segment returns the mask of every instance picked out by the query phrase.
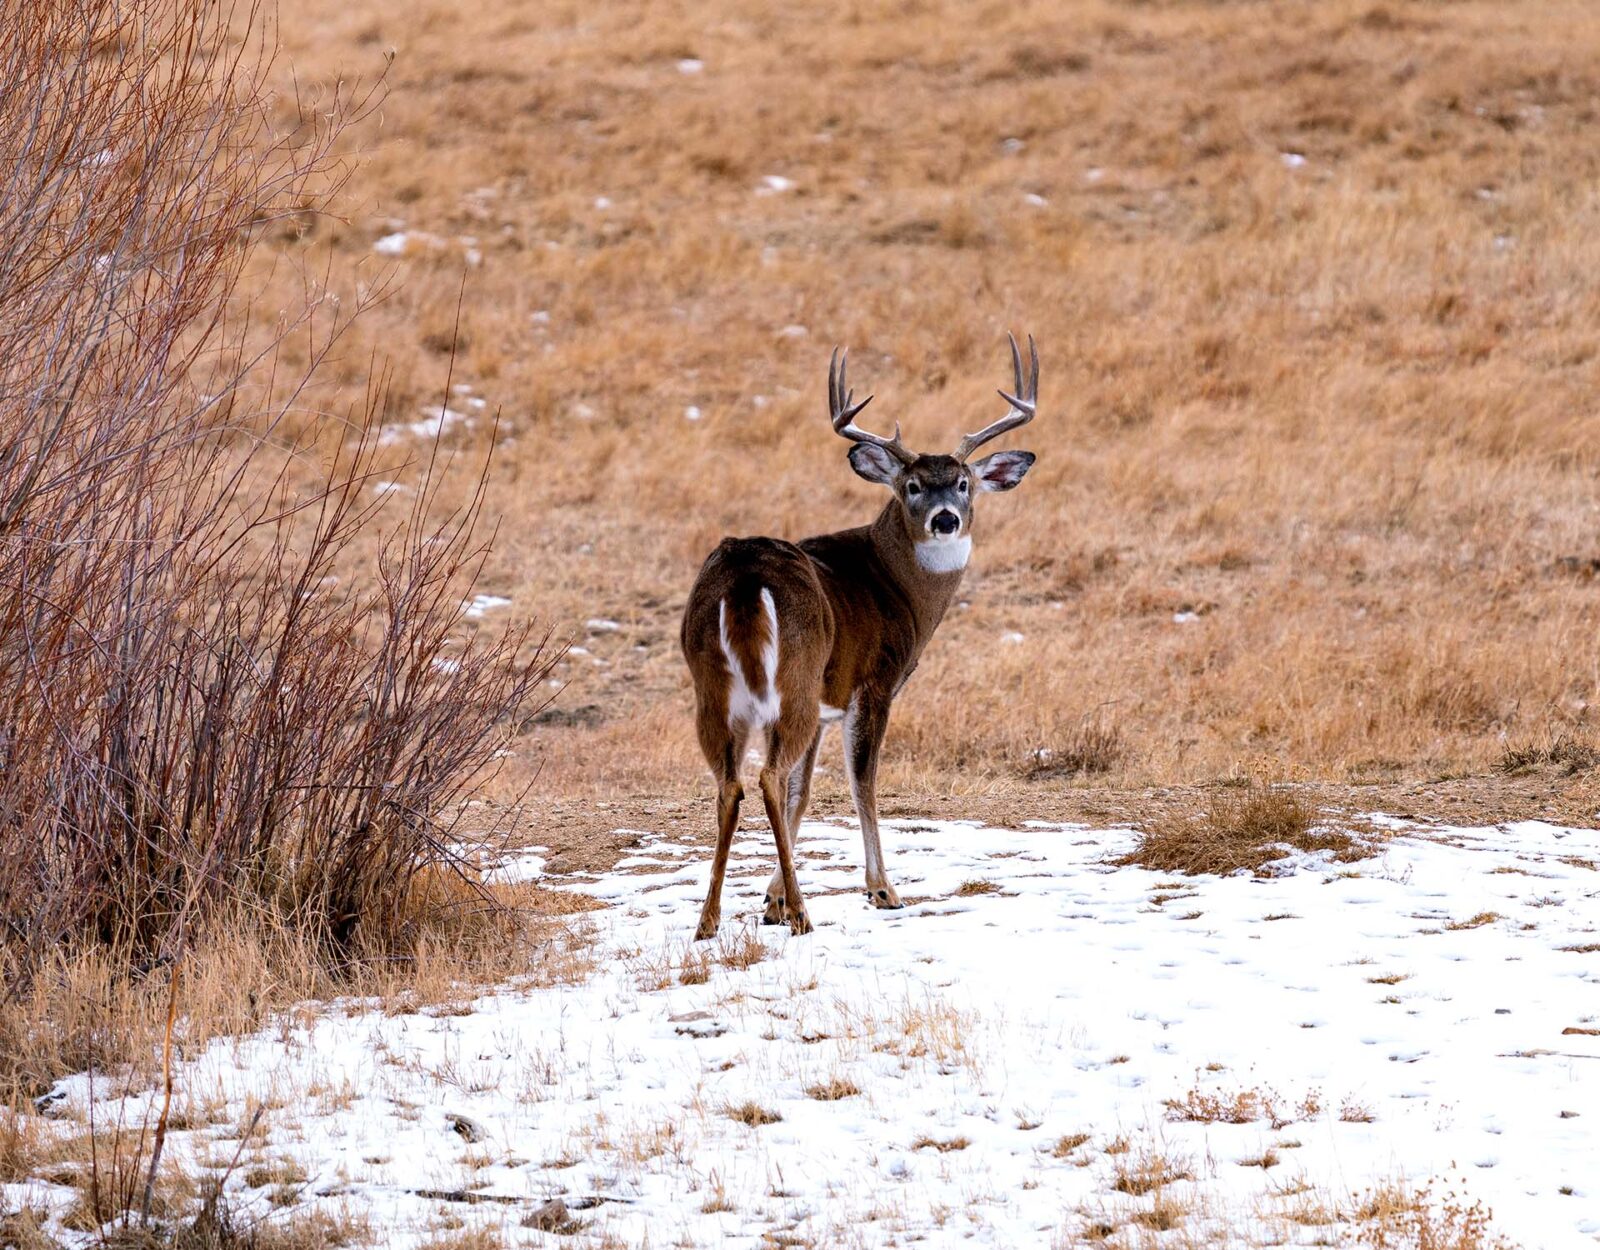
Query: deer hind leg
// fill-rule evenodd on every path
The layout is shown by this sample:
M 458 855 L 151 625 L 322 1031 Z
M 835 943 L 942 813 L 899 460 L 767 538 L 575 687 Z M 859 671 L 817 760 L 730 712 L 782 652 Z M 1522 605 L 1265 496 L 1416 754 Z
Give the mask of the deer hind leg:
M 887 709 L 864 703 L 858 698 L 848 710 L 843 727 L 846 767 L 863 837 L 867 897 L 875 908 L 896 910 L 904 905 L 886 876 L 877 820 L 876 775 L 881 745 L 887 725 Z
M 767 759 L 760 776 L 760 783 L 768 819 L 774 834 L 787 918 L 793 935 L 803 935 L 814 931 L 797 880 L 791 833 L 786 824 L 787 783 L 792 770 L 798 762 L 789 745 L 794 740 L 809 742 L 815 739 L 815 727 L 807 727 L 803 734 L 791 736 L 775 726 L 771 732 Z
M 717 784 L 717 841 L 714 853 L 710 883 L 695 936 L 695 940 L 707 940 L 716 934 L 720 920 L 720 902 L 731 845 L 737 828 L 743 791 L 738 778 L 738 762 L 743 750 L 743 734 L 730 732 L 715 736 L 715 742 L 706 742 L 707 734 L 702 730 L 702 745 L 712 766 Z
M 787 840 L 792 856 L 797 845 L 798 832 L 809 801 L 809 794 L 823 728 L 819 723 L 805 756 L 790 771 L 786 785 L 785 828 Z M 780 924 L 787 922 L 785 886 L 781 866 L 776 868 L 767 889 L 762 924 Z

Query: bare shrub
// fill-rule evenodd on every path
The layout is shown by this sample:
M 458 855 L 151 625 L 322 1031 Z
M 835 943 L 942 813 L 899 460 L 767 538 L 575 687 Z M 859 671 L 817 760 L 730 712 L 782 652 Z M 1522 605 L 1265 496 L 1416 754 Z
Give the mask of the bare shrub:
M 273 57 L 260 12 L 189 0 L 78 0 L 10 9 L 0 28 L 0 291 L 0 691 L 0 974 L 13 1000 L 60 949 L 102 947 L 135 971 L 178 960 L 209 918 L 239 905 L 308 932 L 332 965 L 415 940 L 413 885 L 428 866 L 453 864 L 452 814 L 548 671 L 549 651 L 523 626 L 466 635 L 462 603 L 487 550 L 478 535 L 483 482 L 462 507 L 441 507 L 442 465 L 429 458 L 408 512 L 386 521 L 363 491 L 374 466 L 381 383 L 348 422 L 318 424 L 285 456 L 276 445 L 291 407 L 362 300 L 341 309 L 308 276 L 305 305 L 258 333 L 240 315 L 242 269 L 264 224 L 295 219 L 336 191 L 343 171 L 335 145 L 375 96 L 281 101 L 264 85 Z M 349 591 L 338 576 L 358 537 L 375 542 L 375 580 Z
M 1251 786 L 1214 791 L 1203 810 L 1169 817 L 1141 832 L 1136 848 L 1113 862 L 1164 871 L 1225 874 L 1243 869 L 1259 872 L 1268 863 L 1283 856 L 1288 849 L 1333 851 L 1339 860 L 1362 858 L 1368 851 L 1346 832 L 1317 826 L 1315 810 L 1290 788 Z

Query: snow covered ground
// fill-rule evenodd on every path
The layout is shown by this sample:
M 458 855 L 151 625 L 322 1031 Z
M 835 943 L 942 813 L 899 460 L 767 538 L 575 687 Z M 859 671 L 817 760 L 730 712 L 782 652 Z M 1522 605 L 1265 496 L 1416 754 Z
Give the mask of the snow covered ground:
M 1531 1250 L 1597 1244 L 1600 1215 L 1600 832 L 1526 823 L 1497 828 L 1400 830 L 1376 857 L 1352 865 L 1295 855 L 1275 878 L 1179 878 L 1107 864 L 1134 841 L 1129 831 L 1038 825 L 1015 832 L 959 823 L 888 822 L 885 846 L 906 910 L 877 913 L 860 896 L 858 835 L 842 823 L 805 825 L 801 877 L 818 931 L 805 939 L 753 924 L 772 862 L 767 836 L 744 832 L 735 848 L 718 942 L 689 944 L 708 868 L 706 851 L 642 833 L 637 853 L 602 881 L 574 885 L 612 906 L 592 916 L 595 968 L 580 984 L 511 984 L 455 1008 L 410 1014 L 357 1011 L 299 1015 L 262 1034 L 214 1045 L 180 1071 L 180 1088 L 208 1122 L 168 1145 L 202 1164 L 230 1161 L 253 1103 L 267 1108 L 244 1157 L 304 1178 L 288 1197 L 365 1212 L 384 1243 L 411 1248 L 461 1225 L 500 1227 L 511 1244 L 698 1246 L 1073 1245 L 1094 1234 L 1114 1245 L 1343 1244 L 1363 1190 L 1433 1179 L 1494 1209 L 1494 1227 Z M 543 1201 L 564 1199 L 567 1233 L 522 1225 Z M 240 1196 L 265 1210 L 273 1185 Z

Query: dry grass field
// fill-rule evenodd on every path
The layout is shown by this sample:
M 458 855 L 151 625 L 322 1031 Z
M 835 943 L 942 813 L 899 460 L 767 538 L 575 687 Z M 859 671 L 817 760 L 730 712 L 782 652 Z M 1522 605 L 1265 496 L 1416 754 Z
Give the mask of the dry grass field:
M 528 781 L 571 822 L 575 805 L 692 802 L 703 790 L 675 627 L 698 561 L 724 533 L 804 534 L 862 522 L 880 505 L 826 425 L 824 375 L 830 346 L 845 343 L 878 422 L 901 421 L 911 446 L 939 450 L 998 413 L 1008 328 L 1037 335 L 1044 363 L 1041 414 L 1023 440 L 1041 459 L 1022 490 L 984 501 L 964 596 L 897 706 L 884 770 L 891 802 L 1009 803 L 1046 816 L 1101 793 L 1249 776 L 1370 787 L 1426 810 L 1430 784 L 1468 776 L 1482 816 L 1505 804 L 1587 810 L 1584 770 L 1559 769 L 1530 792 L 1493 779 L 1506 750 L 1586 737 L 1596 701 L 1596 432 L 1600 15 L 1587 3 L 854 2 L 784 6 L 725 0 L 663 4 L 506 0 L 483 3 L 283 0 L 280 33 L 301 85 L 377 74 L 393 49 L 387 104 L 366 128 L 342 223 L 319 222 L 275 245 L 330 265 L 336 289 L 353 291 L 393 266 L 396 292 L 348 338 L 316 401 L 332 408 L 369 379 L 372 351 L 394 357 L 391 423 L 435 412 L 449 380 L 487 405 L 443 439 L 468 462 L 498 440 L 488 511 L 502 518 L 485 586 L 577 642 L 557 705 L 523 736 L 506 788 Z M 844 794 L 835 770 L 821 779 L 824 809 Z M 427 445 L 404 436 L 396 460 Z

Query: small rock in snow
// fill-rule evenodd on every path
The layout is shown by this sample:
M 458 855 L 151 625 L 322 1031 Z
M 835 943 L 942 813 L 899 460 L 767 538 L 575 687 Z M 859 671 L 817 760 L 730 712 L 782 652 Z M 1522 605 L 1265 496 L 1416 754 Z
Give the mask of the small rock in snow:
M 707 1012 L 695 1011 L 669 1017 L 669 1022 L 674 1023 L 674 1032 L 680 1035 L 700 1039 L 719 1037 L 727 1032 L 727 1027 Z
M 555 1198 L 543 1204 L 527 1215 L 521 1222 L 522 1226 L 544 1232 L 555 1233 L 568 1223 L 570 1217 L 566 1203 L 560 1198 Z
M 479 1122 L 465 1115 L 454 1112 L 445 1112 L 445 1118 L 451 1129 L 470 1143 L 478 1143 L 487 1139 L 489 1133 Z
M 67 1091 L 57 1086 L 35 1099 L 34 1106 L 36 1113 L 42 1116 L 53 1117 L 61 1113 L 65 1108 L 58 1109 L 59 1104 L 64 1103 L 68 1097 Z

